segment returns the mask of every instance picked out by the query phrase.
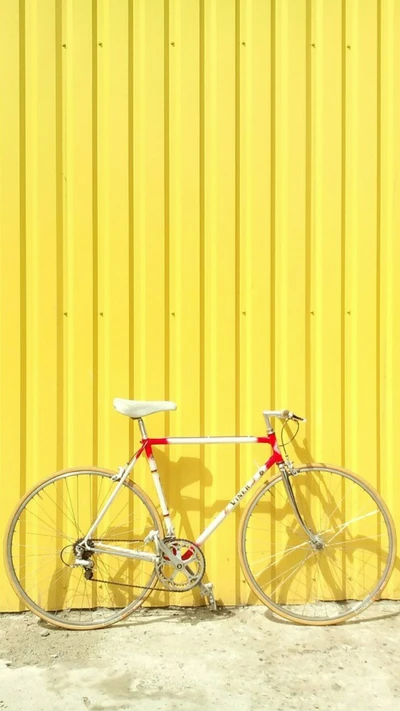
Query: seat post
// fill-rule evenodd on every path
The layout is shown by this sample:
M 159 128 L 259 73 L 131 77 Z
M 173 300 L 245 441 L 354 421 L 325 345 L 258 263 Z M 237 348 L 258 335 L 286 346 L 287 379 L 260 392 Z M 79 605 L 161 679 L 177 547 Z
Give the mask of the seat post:
M 148 437 L 146 429 L 142 418 L 138 418 L 138 423 L 141 434 L 143 439 L 148 439 Z

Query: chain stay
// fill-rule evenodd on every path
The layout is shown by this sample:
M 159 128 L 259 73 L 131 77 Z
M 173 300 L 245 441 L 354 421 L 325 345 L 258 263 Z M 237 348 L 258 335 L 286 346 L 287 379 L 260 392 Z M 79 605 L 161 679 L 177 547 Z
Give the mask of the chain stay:
M 143 544 L 143 539 L 117 539 L 97 538 L 91 538 L 90 540 L 98 542 L 105 541 L 105 542 L 120 543 L 125 543 L 142 542 Z
M 163 588 L 158 587 L 152 587 L 130 584 L 115 582 L 103 579 L 93 578 L 88 579 L 92 582 L 103 583 L 110 585 L 118 585 L 118 586 L 142 589 L 154 591 L 156 590 L 161 591 Z M 143 539 L 109 539 L 103 538 L 99 539 L 93 538 L 92 541 L 100 541 L 117 543 L 124 543 L 143 542 Z M 184 591 L 175 591 L 178 592 L 186 592 Z
M 109 581 L 111 580 L 100 579 L 92 577 L 87 579 L 91 582 L 103 583 L 109 585 L 117 585 L 121 587 L 127 587 L 148 590 L 154 591 L 156 590 L 160 591 L 164 588 L 156 587 L 143 586 L 136 584 L 131 584 Z M 100 541 L 117 543 L 124 543 L 143 542 L 143 539 L 110 539 L 102 538 L 98 539 L 95 538 L 91 539 L 93 542 Z M 173 592 L 183 593 L 188 591 L 182 590 L 177 589 Z

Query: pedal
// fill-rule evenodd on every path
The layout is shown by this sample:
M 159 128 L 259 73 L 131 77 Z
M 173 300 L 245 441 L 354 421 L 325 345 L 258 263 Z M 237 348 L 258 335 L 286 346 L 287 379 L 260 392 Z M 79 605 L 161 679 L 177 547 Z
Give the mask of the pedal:
M 201 596 L 207 598 L 208 604 L 213 611 L 217 611 L 217 607 L 215 598 L 213 590 L 213 583 L 201 583 L 199 586 Z

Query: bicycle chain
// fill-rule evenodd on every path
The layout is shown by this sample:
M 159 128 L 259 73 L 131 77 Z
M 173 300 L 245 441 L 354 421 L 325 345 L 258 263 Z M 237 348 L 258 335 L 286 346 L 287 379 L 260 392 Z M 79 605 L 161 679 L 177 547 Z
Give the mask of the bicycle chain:
M 156 590 L 160 591 L 163 589 L 159 587 L 151 587 L 131 584 L 127 584 L 101 579 L 93 578 L 89 578 L 90 582 L 95 582 L 104 583 L 108 585 L 116 585 L 125 587 L 136 588 L 153 591 Z M 183 591 L 176 591 L 179 592 L 185 592 Z
M 152 587 L 130 584 L 120 583 L 102 579 L 98 579 L 93 577 L 94 578 L 90 578 L 90 582 L 96 582 L 127 587 L 142 589 L 154 591 L 156 590 L 161 591 L 163 588 L 158 587 Z M 103 539 L 105 538 L 97 539 L 92 539 L 92 541 L 119 542 L 129 543 L 134 542 L 139 542 L 143 539 L 118 539 L 117 541 L 114 539 Z M 184 591 L 177 591 L 175 592 L 186 592 Z

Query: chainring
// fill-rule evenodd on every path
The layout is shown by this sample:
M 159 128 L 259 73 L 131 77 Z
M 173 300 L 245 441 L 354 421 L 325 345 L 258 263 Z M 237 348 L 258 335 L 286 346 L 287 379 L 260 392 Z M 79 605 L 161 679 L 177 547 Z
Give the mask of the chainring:
M 169 548 L 175 557 L 179 559 L 179 564 L 176 565 L 169 560 L 167 554 L 162 552 L 159 562 L 156 565 L 156 574 L 159 581 L 169 590 L 179 592 L 185 592 L 199 585 L 204 575 L 206 566 L 204 555 L 200 548 L 194 543 L 185 539 L 175 539 L 173 540 L 163 540 L 164 544 Z

